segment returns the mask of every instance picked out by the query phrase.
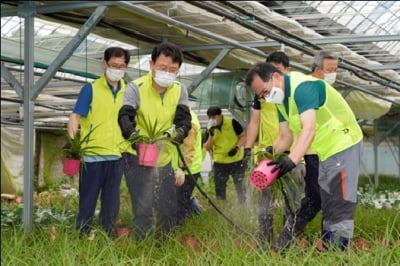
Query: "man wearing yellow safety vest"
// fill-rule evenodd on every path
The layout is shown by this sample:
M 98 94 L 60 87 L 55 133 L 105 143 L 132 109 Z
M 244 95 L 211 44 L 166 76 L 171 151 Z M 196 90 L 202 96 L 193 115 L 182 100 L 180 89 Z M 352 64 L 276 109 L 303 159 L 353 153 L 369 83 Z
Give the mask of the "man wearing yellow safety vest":
M 246 200 L 244 181 L 245 167 L 243 167 L 243 147 L 245 140 L 245 132 L 243 128 L 237 120 L 222 115 L 222 109 L 216 106 L 210 106 L 207 111 L 207 115 L 209 119 L 208 126 L 207 126 L 209 135 L 208 140 L 204 143 L 204 147 L 208 150 L 212 150 L 213 168 L 215 188 L 216 196 L 218 200 L 226 200 L 226 187 L 230 175 L 232 176 L 239 202 L 243 204 Z
M 93 155 L 87 155 L 83 157 L 84 165 L 80 168 L 79 181 L 79 210 L 75 226 L 80 230 L 80 236 L 87 235 L 90 231 L 98 197 L 101 192 L 101 208 L 99 216 L 101 225 L 110 237 L 116 237 L 115 225 L 120 205 L 120 183 L 123 175 L 120 144 L 124 140 L 117 122 L 118 112 L 122 105 L 123 96 L 125 91 L 125 83 L 123 78 L 130 59 L 129 53 L 125 49 L 118 47 L 109 47 L 104 53 L 103 66 L 105 73 L 93 82 L 82 87 L 73 111 L 69 118 L 68 127 L 68 134 L 74 139 L 80 125 L 80 134 L 82 138 L 89 134 L 89 138 L 82 144 L 83 148 L 88 147 Z
M 309 151 L 303 156 L 306 164 L 305 189 L 305 197 L 302 199 L 300 208 L 297 210 L 295 219 L 288 222 L 283 229 L 279 237 L 278 242 L 278 246 L 286 246 L 293 237 L 287 233 L 288 229 L 286 228 L 293 228 L 293 234 L 296 236 L 303 232 L 305 227 L 317 214 L 321 209 L 321 203 L 320 188 L 318 183 L 319 163 L 318 155 L 311 151 Z M 313 59 L 311 75 L 316 78 L 324 80 L 329 84 L 334 84 L 336 77 L 336 73 L 338 66 L 338 57 L 332 52 L 323 50 L 316 53 Z M 326 230 L 325 230 L 322 221 L 322 235 L 326 234 Z
M 197 180 L 201 177 L 202 163 L 202 134 L 199 119 L 192 109 L 190 112 L 192 120 L 191 121 L 192 126 L 187 137 L 184 140 L 182 145 L 180 145 L 180 150 L 184 160 L 184 163 L 177 152 L 173 163 L 173 167 L 175 171 L 177 189 L 178 205 L 178 210 L 177 214 L 178 222 L 182 222 L 184 218 L 188 217 L 189 215 L 201 213 L 201 208 L 198 203 L 196 198 L 191 196 L 196 185 Z M 183 184 L 179 181 L 183 179 Z
M 247 125 L 245 148 L 245 160 L 249 161 L 251 157 L 252 148 L 258 136 L 258 145 L 254 148 L 254 152 L 257 164 L 259 161 L 257 154 L 263 154 L 263 150 L 271 149 L 273 144 L 279 133 L 279 127 L 278 114 L 275 105 L 255 96 L 249 124 Z M 283 189 L 287 190 L 287 199 L 283 201 L 285 205 L 284 216 L 284 224 L 288 219 L 293 220 L 294 213 L 300 206 L 301 195 L 304 189 L 304 177 L 305 168 L 303 163 L 299 163 L 292 171 L 293 181 L 287 174 L 285 177 L 285 185 Z M 266 243 L 272 244 L 273 232 L 273 211 L 274 191 L 272 187 L 267 187 L 260 192 L 258 217 L 259 227 L 259 239 L 262 249 Z M 277 51 L 272 53 L 266 58 L 266 62 L 270 63 L 283 73 L 288 74 L 290 69 L 289 64 L 289 59 L 285 53 L 281 51 Z M 272 148 L 270 153 L 272 154 Z
M 254 65 L 249 71 L 246 78 L 246 84 L 250 86 L 255 94 L 269 102 L 276 104 L 279 111 L 279 135 L 273 146 L 277 154 L 286 150 L 292 145 L 293 134 L 297 134 L 298 138 L 288 156 L 283 156 L 269 163 L 271 165 L 275 165 L 273 171 L 279 171 L 279 177 L 285 174 L 295 167 L 306 153 L 309 148 L 317 153 L 320 161 L 318 181 L 321 189 L 321 196 L 324 230 L 323 240 L 326 247 L 338 247 L 343 250 L 347 249 L 349 240 L 353 237 L 354 227 L 354 214 L 356 205 L 357 187 L 363 135 L 352 111 L 341 95 L 326 82 L 298 72 L 291 72 L 290 76 L 285 75 L 270 64 L 261 62 Z M 293 236 L 293 228 L 287 228 L 286 234 Z M 278 244 L 278 248 L 283 248 Z
M 148 74 L 133 81 L 127 86 L 122 107 L 119 113 L 118 121 L 125 139 L 129 139 L 137 135 L 147 137 L 151 135 L 149 125 L 157 131 L 167 130 L 171 133 L 170 129 L 173 128 L 175 132 L 174 143 L 182 143 L 191 128 L 191 118 L 188 103 L 188 94 L 186 88 L 179 82 L 175 80 L 183 60 L 182 50 L 175 44 L 168 42 L 164 42 L 159 44 L 153 49 L 150 62 L 150 70 Z M 135 240 L 143 240 L 149 233 L 156 232 L 158 236 L 173 229 L 177 223 L 176 215 L 177 209 L 177 198 L 174 175 L 171 162 L 175 147 L 171 140 L 159 142 L 160 150 L 157 167 L 144 166 L 139 164 L 135 143 L 123 155 L 124 165 L 124 172 L 131 199 L 134 217 L 133 224 Z M 155 230 L 153 230 L 153 214 L 156 215 Z

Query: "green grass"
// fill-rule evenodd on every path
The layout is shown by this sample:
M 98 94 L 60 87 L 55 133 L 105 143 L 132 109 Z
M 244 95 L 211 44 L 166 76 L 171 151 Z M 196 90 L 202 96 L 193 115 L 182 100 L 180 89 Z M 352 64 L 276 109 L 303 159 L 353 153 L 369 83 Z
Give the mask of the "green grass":
M 385 175 L 380 175 L 379 178 L 379 186 L 375 189 L 378 191 L 388 190 L 393 191 L 400 191 L 400 178 L 395 176 Z M 361 187 L 374 187 L 374 175 L 361 175 L 359 179 L 359 183 L 358 186 Z
M 75 216 L 61 221 L 51 216 L 36 223 L 30 232 L 25 234 L 19 222 L 10 223 L 1 227 L 1 265 L 311 265 L 396 265 L 400 260 L 400 218 L 397 209 L 376 209 L 358 205 L 355 216 L 355 236 L 368 240 L 369 249 L 361 250 L 354 247 L 347 252 L 335 251 L 317 252 L 314 244 L 319 240 L 320 222 L 320 214 L 307 227 L 304 235 L 299 238 L 310 244 L 304 248 L 296 246 L 281 254 L 268 251 L 256 252 L 255 237 L 257 233 L 257 207 L 255 190 L 251 195 L 251 201 L 245 206 L 237 206 L 232 182 L 228 182 L 228 198 L 227 202 L 215 202 L 226 215 L 250 235 L 244 234 L 235 229 L 214 210 L 196 189 L 195 194 L 203 207 L 203 212 L 200 216 L 190 218 L 173 233 L 167 235 L 165 240 L 161 242 L 151 236 L 138 244 L 132 237 L 123 237 L 113 240 L 108 238 L 96 224 L 95 238 L 91 241 L 85 238 L 80 239 L 73 227 Z M 132 222 L 129 194 L 123 181 L 121 188 L 121 208 L 117 225 L 130 227 Z M 51 194 L 52 201 L 45 203 L 57 214 L 68 211 L 76 211 L 76 200 L 68 202 Z M 274 225 L 276 235 L 282 225 L 282 216 L 281 203 L 277 201 Z M 213 184 L 209 183 L 201 186 L 214 201 Z M 5 207 L 16 208 L 15 203 L 2 203 L 2 212 Z M 52 226 L 56 231 L 56 235 L 52 234 Z M 392 188 L 399 190 L 395 185 Z

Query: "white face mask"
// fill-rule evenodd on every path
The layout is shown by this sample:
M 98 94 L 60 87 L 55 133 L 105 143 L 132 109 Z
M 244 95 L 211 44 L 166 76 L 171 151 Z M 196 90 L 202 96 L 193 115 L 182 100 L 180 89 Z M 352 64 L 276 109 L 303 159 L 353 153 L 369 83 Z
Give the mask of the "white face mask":
M 265 101 L 271 103 L 278 104 L 282 104 L 284 99 L 284 94 L 282 90 L 280 88 L 276 87 L 272 87 L 272 89 L 270 93 L 264 97 Z
M 207 126 L 208 130 L 209 129 L 213 127 L 217 126 L 217 121 L 214 119 L 209 119 Z
M 106 69 L 106 74 L 107 78 L 111 81 L 118 81 L 124 77 L 125 73 L 125 71 L 124 70 L 109 68 Z
M 167 71 L 156 70 L 155 73 L 154 81 L 161 87 L 166 88 L 170 86 L 175 80 L 176 79 L 176 75 L 172 73 L 166 72 Z
M 332 73 L 325 73 L 324 75 L 324 79 L 328 84 L 332 84 L 334 83 L 336 79 L 336 74 L 338 73 L 334 72 Z

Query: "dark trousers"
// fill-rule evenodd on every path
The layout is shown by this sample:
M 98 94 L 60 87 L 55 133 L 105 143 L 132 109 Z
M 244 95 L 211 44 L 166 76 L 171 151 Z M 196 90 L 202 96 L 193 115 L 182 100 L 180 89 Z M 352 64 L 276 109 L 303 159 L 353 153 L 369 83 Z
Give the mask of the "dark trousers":
M 80 232 L 81 236 L 88 233 L 92 224 L 98 197 L 101 191 L 101 208 L 99 216 L 100 222 L 102 226 L 109 236 L 115 236 L 116 229 L 115 224 L 118 214 L 120 206 L 120 184 L 122 176 L 122 159 L 117 160 L 96 162 L 88 162 L 81 168 L 79 182 L 79 209 L 76 222 L 76 227 Z
M 222 200 L 226 200 L 226 186 L 230 175 L 232 176 L 237 194 L 238 195 L 238 199 L 240 203 L 244 203 L 246 201 L 245 188 L 243 180 L 245 173 L 245 169 L 241 160 L 237 162 L 229 163 L 225 164 L 219 163 L 214 163 L 213 166 L 215 189 L 217 199 Z
M 187 213 L 190 213 L 192 210 L 191 200 L 190 200 L 197 181 L 200 176 L 201 176 L 200 173 L 196 173 L 191 175 L 185 175 L 185 181 L 183 185 L 177 188 L 178 205 L 178 209 L 183 210 Z
M 153 231 L 153 217 L 156 218 L 155 229 L 160 232 L 167 232 L 173 229 L 176 225 L 177 197 L 175 184 L 175 180 L 171 164 L 161 167 L 150 167 L 138 165 L 138 157 L 128 153 L 123 153 L 124 167 L 124 172 L 126 181 L 130 194 L 134 217 L 133 222 L 134 236 L 136 240 L 141 240 Z
M 321 200 L 320 187 L 318 182 L 319 168 L 319 161 L 318 156 L 313 154 L 313 155 L 304 155 L 306 171 L 305 182 L 305 197 L 302 199 L 300 208 L 296 211 L 296 219 L 294 231 L 296 234 L 302 232 L 305 227 L 317 214 L 321 209 Z

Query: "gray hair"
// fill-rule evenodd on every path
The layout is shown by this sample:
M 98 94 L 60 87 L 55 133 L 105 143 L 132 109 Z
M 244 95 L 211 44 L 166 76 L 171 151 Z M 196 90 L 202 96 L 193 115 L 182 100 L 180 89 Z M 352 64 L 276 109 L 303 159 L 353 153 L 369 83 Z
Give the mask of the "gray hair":
M 316 67 L 323 68 L 323 60 L 326 59 L 332 59 L 337 61 L 338 60 L 338 56 L 334 53 L 329 51 L 323 50 L 316 53 L 313 59 L 313 61 L 311 69 L 312 73 L 314 71 Z

